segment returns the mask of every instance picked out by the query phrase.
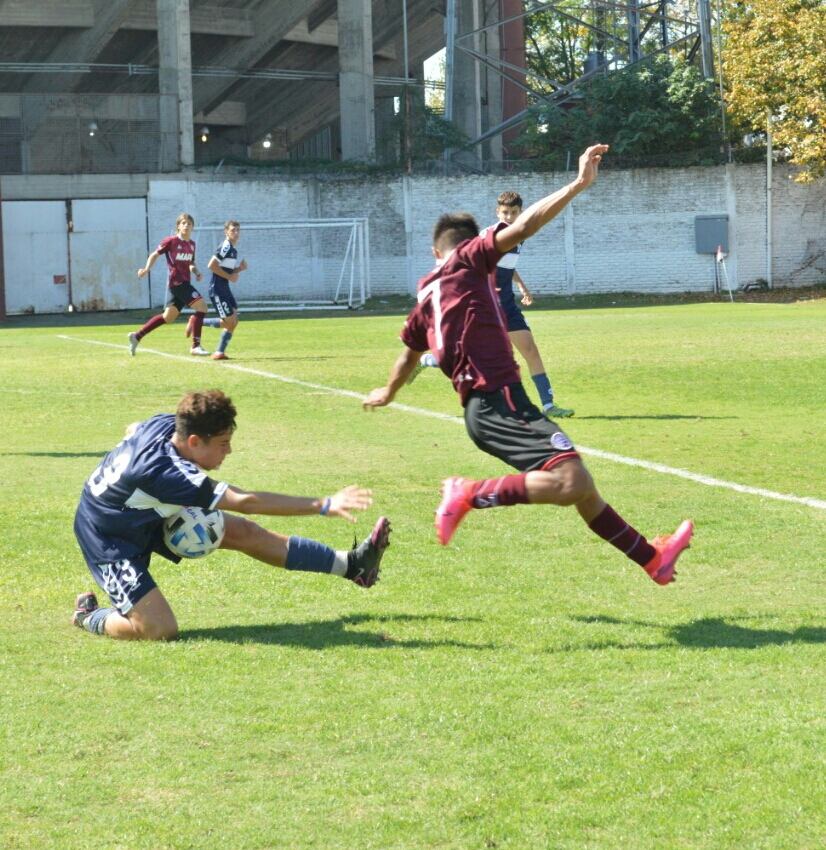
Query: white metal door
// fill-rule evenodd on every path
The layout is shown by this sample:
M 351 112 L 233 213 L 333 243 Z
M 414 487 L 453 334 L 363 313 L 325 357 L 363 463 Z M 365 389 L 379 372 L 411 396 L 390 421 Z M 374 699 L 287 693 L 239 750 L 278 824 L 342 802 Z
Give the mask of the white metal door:
M 66 205 L 64 201 L 3 201 L 2 205 L 3 239 L 6 310 L 8 314 L 62 312 L 68 307 L 68 275 L 69 271 L 67 233 Z
M 145 198 L 72 200 L 73 225 L 70 242 L 72 281 L 72 298 L 75 308 L 82 311 L 146 308 L 150 307 L 148 278 L 137 279 L 136 271 L 144 265 L 148 253 L 147 246 L 146 204 Z

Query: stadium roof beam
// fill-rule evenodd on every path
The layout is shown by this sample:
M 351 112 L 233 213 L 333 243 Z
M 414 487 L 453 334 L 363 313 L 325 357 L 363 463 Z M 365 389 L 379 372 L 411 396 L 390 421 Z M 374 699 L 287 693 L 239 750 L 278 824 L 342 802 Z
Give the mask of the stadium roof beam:
M 337 20 L 333 19 L 324 21 L 311 32 L 307 21 L 302 21 L 283 37 L 285 41 L 334 47 L 339 48 L 339 29 Z M 394 46 L 390 45 L 374 51 L 374 54 L 383 58 L 396 59 L 396 52 Z
M 276 129 L 288 130 L 291 137 L 295 135 L 301 138 L 339 118 L 339 111 L 334 103 L 328 111 L 315 105 L 316 94 L 308 98 L 306 89 L 282 86 L 277 90 L 269 89 L 264 97 L 258 89 L 249 99 L 247 131 L 250 143 L 257 141 L 267 132 Z M 427 14 L 432 0 L 409 0 L 408 9 L 412 24 L 409 34 L 411 67 L 418 66 L 435 51 L 433 46 L 442 34 L 442 18 L 438 15 Z M 401 21 L 398 15 L 386 13 L 374 21 L 374 81 L 377 86 L 404 85 L 404 76 L 390 77 L 391 73 L 402 71 L 400 57 L 394 61 L 384 58 L 385 48 L 401 35 Z M 318 73 L 331 73 L 336 80 L 338 67 L 336 56 L 332 54 L 323 59 L 319 54 L 312 64 Z M 315 116 L 311 127 L 302 122 L 301 130 L 297 130 L 292 117 L 302 110 L 306 103 L 310 114 Z M 296 44 L 295 49 L 279 57 L 279 63 L 285 63 L 292 57 L 296 63 L 306 60 Z M 247 99 L 247 88 L 235 92 L 242 99 Z M 328 87 L 319 84 L 317 92 L 326 91 Z
M 35 3 L 30 0 L 6 0 L 2 5 L 2 27 L 81 29 L 90 29 L 94 27 L 99 16 L 92 0 L 39 0 Z M 220 34 L 225 36 L 250 37 L 254 35 L 252 16 L 248 10 L 212 5 L 199 5 L 190 11 L 191 33 L 196 34 Z M 154 0 L 130 0 L 129 7 L 119 29 L 157 31 L 157 17 Z
M 307 16 L 307 25 L 309 30 L 313 31 L 320 27 L 323 23 L 335 13 L 337 8 L 337 0 L 324 0 Z
M 245 71 L 253 67 L 264 58 L 284 37 L 287 33 L 317 7 L 317 0 L 306 0 L 302 3 L 297 0 L 290 0 L 290 2 L 264 2 L 253 19 L 254 36 L 240 44 L 231 41 L 213 57 L 214 64 L 235 68 L 240 71 Z M 212 81 L 199 81 L 194 94 L 194 112 L 211 111 L 224 99 L 234 84 L 233 80 L 221 79 Z
M 70 34 L 61 39 L 46 61 L 69 61 L 94 62 L 121 26 L 129 11 L 129 0 L 98 0 L 94 5 L 94 21 L 91 27 Z M 23 84 L 23 91 L 32 91 L 33 81 L 31 77 Z M 56 90 L 60 90 L 60 77 L 55 83 Z
M 220 35 L 226 37 L 252 38 L 255 34 L 255 28 L 252 15 L 247 9 L 214 5 L 204 5 L 192 3 L 190 10 L 190 30 L 192 34 Z M 158 29 L 157 14 L 155 8 L 155 0 L 132 0 L 129 13 L 122 25 L 122 29 L 135 30 L 154 31 Z

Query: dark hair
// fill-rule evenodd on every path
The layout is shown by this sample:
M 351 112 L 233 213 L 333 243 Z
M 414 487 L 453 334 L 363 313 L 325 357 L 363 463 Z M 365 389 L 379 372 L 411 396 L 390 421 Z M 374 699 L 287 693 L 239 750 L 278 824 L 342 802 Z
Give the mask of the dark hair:
M 440 251 L 450 250 L 465 240 L 478 236 L 479 228 L 473 216 L 469 213 L 460 212 L 458 213 L 448 213 L 441 216 L 435 226 L 433 234 L 433 245 Z
M 175 431 L 178 436 L 185 439 L 194 434 L 204 439 L 208 439 L 216 435 L 236 430 L 235 419 L 237 412 L 229 397 L 219 390 L 189 392 L 181 399 L 176 410 Z
M 497 198 L 497 205 L 502 206 L 517 206 L 521 208 L 523 205 L 522 197 L 515 191 L 503 191 Z

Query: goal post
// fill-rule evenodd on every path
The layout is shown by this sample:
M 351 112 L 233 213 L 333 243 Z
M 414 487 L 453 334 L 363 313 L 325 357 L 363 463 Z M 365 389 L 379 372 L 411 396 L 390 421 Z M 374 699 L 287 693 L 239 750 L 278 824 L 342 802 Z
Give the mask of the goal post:
M 304 309 L 359 309 L 370 296 L 369 255 L 369 227 L 367 219 L 342 217 L 276 221 L 242 221 L 238 249 L 238 260 L 246 260 L 248 267 L 231 286 L 240 309 L 245 312 Z M 198 261 L 207 281 L 211 274 L 205 265 L 224 239 L 224 223 L 211 222 L 198 227 L 196 234 Z

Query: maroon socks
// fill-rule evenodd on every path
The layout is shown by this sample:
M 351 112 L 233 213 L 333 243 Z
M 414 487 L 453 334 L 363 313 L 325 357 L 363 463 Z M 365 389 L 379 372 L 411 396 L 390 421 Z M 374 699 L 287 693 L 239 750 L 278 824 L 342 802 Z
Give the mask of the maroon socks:
M 592 531 L 618 549 L 634 562 L 643 567 L 654 557 L 656 551 L 646 538 L 622 519 L 610 506 L 606 505 L 602 512 L 588 524 Z
M 526 473 L 501 476 L 500 478 L 468 482 L 468 495 L 473 508 L 484 508 L 513 505 L 520 503 L 528 503 L 525 478 Z
M 138 331 L 136 335 L 138 340 L 140 340 L 146 335 L 158 327 L 163 325 L 165 322 L 162 314 L 153 317 L 146 322 Z
M 192 347 L 198 347 L 201 343 L 201 335 L 204 319 L 206 314 L 202 312 L 195 312 L 192 330 Z

